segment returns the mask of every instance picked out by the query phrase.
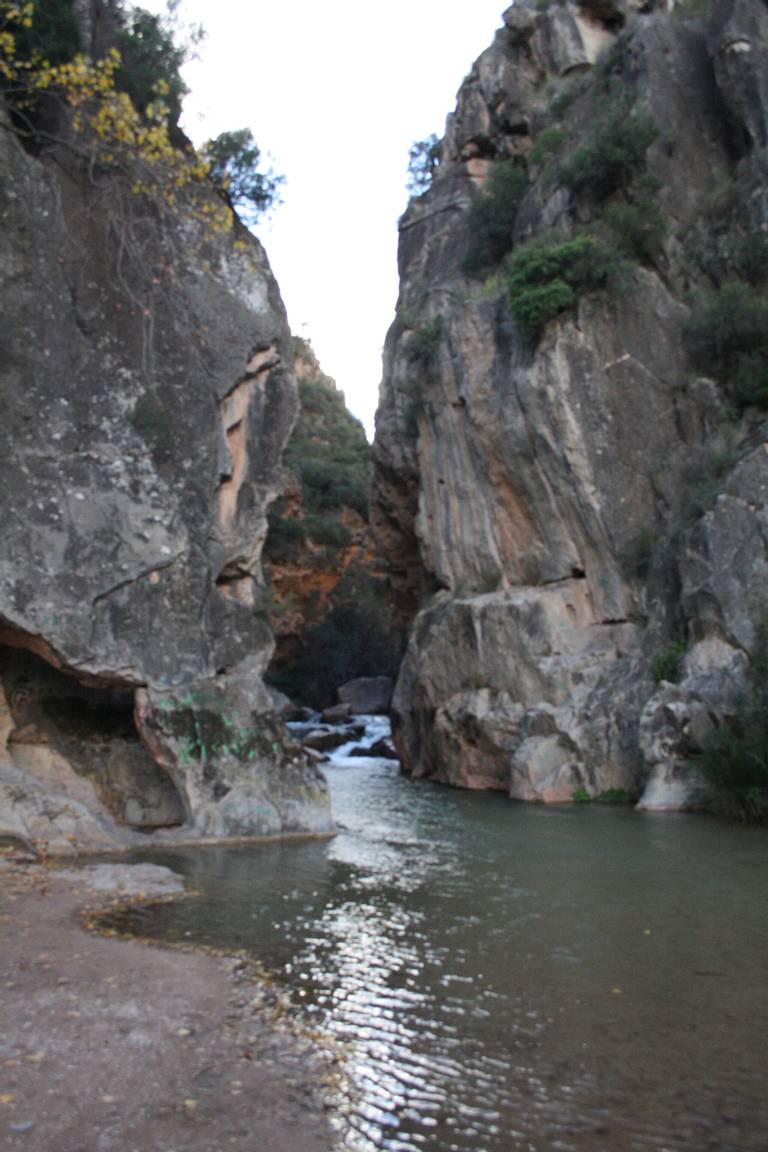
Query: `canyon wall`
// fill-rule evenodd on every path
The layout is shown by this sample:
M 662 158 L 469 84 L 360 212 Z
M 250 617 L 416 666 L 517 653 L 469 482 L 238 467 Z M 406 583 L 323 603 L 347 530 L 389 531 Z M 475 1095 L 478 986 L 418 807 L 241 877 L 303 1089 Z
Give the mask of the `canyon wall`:
M 276 650 L 268 674 L 269 682 L 304 704 L 321 707 L 336 703 L 337 688 L 347 680 L 366 675 L 395 674 L 401 647 L 389 624 L 381 559 L 375 555 L 368 519 L 372 453 L 361 424 L 346 408 L 343 394 L 321 368 L 309 342 L 294 337 L 294 366 L 299 387 L 300 412 L 284 454 L 283 494 L 271 509 L 264 552 L 265 574 L 269 585 Z
M 262 676 L 274 648 L 260 562 L 269 506 L 279 493 L 282 453 L 297 413 L 296 387 L 284 307 L 262 246 L 233 216 L 223 228 L 205 224 L 221 210 L 215 192 L 195 216 L 137 193 L 118 175 L 81 164 L 64 145 L 33 154 L 22 147 L 4 117 L 0 138 L 0 273 L 3 307 L 0 323 L 0 524 L 0 834 L 37 842 L 52 851 L 104 848 L 142 842 L 330 831 L 328 787 L 278 721 Z
M 406 772 L 462 786 L 498 788 L 518 799 L 556 801 L 615 792 L 638 798 L 644 807 L 691 807 L 707 801 L 694 754 L 745 691 L 762 615 L 768 559 L 768 444 L 763 413 L 748 391 L 723 378 L 727 337 L 712 336 L 726 301 L 743 290 L 758 316 L 764 297 L 764 273 L 748 269 L 751 256 L 767 249 L 768 193 L 766 184 L 768 15 L 759 0 L 717 0 L 706 6 L 566 2 L 516 4 L 458 92 L 429 188 L 411 201 L 400 223 L 398 318 L 387 336 L 377 425 L 372 523 L 403 613 L 412 619 L 410 642 L 394 698 L 396 738 Z M 761 353 L 741 368 L 762 371 Z M 695 350 L 709 339 L 711 364 Z M 498 228 L 507 195 L 506 234 Z

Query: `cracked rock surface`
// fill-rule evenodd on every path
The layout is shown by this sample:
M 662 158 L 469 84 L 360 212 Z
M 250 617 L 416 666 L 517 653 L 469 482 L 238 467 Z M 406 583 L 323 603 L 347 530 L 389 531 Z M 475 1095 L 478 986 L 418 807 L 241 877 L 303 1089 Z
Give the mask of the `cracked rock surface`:
M 92 184 L 64 155 L 29 156 L 4 124 L 0 136 L 0 595 L 0 829 L 59 851 L 122 845 L 137 835 L 242 836 L 331 829 L 327 790 L 319 771 L 305 762 L 278 722 L 261 678 L 274 647 L 264 598 L 261 558 L 268 507 L 279 491 L 282 452 L 296 415 L 296 394 L 285 311 L 262 246 L 237 221 L 223 234 L 178 213 L 149 209 L 109 177 Z

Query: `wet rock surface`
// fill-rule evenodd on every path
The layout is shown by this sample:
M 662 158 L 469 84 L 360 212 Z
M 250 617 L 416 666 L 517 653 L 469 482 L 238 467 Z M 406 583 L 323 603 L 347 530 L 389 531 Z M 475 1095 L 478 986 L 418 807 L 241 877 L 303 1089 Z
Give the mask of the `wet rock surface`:
M 347 755 L 354 758 L 374 758 L 396 760 L 400 759 L 391 741 L 387 739 L 379 739 L 366 746 L 356 746 L 349 751 Z
M 99 893 L 108 893 L 123 896 L 159 897 L 184 894 L 185 888 L 183 878 L 167 867 L 150 864 L 89 864 L 75 870 L 65 869 L 50 873 L 51 883 L 62 881 L 71 882 L 77 887 Z
M 333 731 L 327 730 L 313 729 L 306 734 L 303 738 L 303 745 L 317 751 L 329 751 L 342 745 L 348 740 L 349 734 L 342 730 Z

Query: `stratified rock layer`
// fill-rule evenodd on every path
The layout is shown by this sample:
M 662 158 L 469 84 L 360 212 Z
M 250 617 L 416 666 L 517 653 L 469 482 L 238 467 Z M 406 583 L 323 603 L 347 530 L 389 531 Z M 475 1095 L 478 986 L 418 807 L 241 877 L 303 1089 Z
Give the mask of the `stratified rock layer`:
M 0 318 L 0 532 L 0 663 L 1 701 L 0 832 L 47 841 L 51 849 L 105 847 L 135 839 L 135 829 L 164 828 L 163 837 L 237 836 L 330 830 L 327 785 L 279 725 L 261 679 L 273 647 L 264 601 L 260 561 L 268 506 L 278 493 L 281 455 L 297 410 L 289 337 L 281 298 L 260 244 L 237 223 L 224 235 L 171 211 L 142 207 L 114 178 L 99 177 L 94 188 L 72 163 L 50 153 L 37 160 L 25 153 L 6 126 L 0 134 L 0 274 L 3 308 Z
M 760 233 L 768 224 L 765 190 L 766 55 L 768 47 L 765 7 L 756 0 L 716 2 L 708 21 L 667 6 L 587 3 L 516 4 L 462 86 L 430 189 L 411 202 L 400 224 L 400 294 L 397 318 L 387 337 L 376 441 L 372 522 L 403 609 L 416 617 L 394 700 L 396 738 L 406 771 L 463 786 L 500 788 L 521 799 L 560 801 L 620 788 L 650 807 L 697 806 L 704 792 L 689 763 L 707 728 L 732 709 L 755 635 L 768 565 L 766 430 L 750 409 L 731 430 L 731 473 L 720 478 L 719 494 L 708 509 L 684 512 L 692 467 L 713 457 L 725 416 L 722 394 L 713 381 L 694 377 L 685 351 L 682 331 L 692 292 L 717 285 L 695 247 L 721 182 L 743 206 L 742 228 Z M 484 284 L 464 276 L 468 214 L 493 165 L 515 157 L 527 170 L 527 188 L 511 227 L 516 247 L 534 237 L 570 236 L 600 224 L 600 205 L 563 176 L 561 165 L 619 102 L 656 124 L 657 133 L 642 159 L 642 179 L 626 201 L 652 197 L 666 228 L 657 250 L 640 258 L 611 293 L 586 293 L 532 339 L 511 316 L 502 269 Z M 653 660 L 676 631 L 689 642 L 680 685 L 653 686 Z M 550 151 L 530 152 L 547 128 Z M 621 189 L 607 201 L 625 202 Z

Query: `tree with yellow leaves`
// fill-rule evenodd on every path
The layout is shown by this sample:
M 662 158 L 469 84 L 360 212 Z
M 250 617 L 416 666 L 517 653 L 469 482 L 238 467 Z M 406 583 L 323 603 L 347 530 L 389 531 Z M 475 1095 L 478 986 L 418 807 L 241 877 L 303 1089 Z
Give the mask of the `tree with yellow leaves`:
M 35 151 L 47 147 L 65 148 L 85 164 L 93 183 L 105 174 L 123 176 L 134 197 L 147 197 L 159 208 L 180 209 L 215 232 L 230 230 L 232 222 L 231 206 L 247 201 L 251 221 L 275 201 L 281 178 L 258 172 L 259 151 L 249 130 L 223 134 L 198 155 L 177 127 L 185 87 L 178 71 L 185 58 L 185 49 L 174 45 L 170 30 L 155 15 L 134 8 L 127 18 L 120 8 L 110 6 L 117 23 L 117 43 L 101 59 L 91 60 L 83 51 L 76 19 L 68 0 L 0 0 L 0 85 L 10 110 L 13 130 Z M 232 171 L 238 179 L 237 196 L 228 194 Z M 243 186 L 259 189 L 257 198 L 239 195 Z M 224 169 L 220 160 L 226 144 L 229 171 Z M 211 196 L 213 187 L 222 194 Z

